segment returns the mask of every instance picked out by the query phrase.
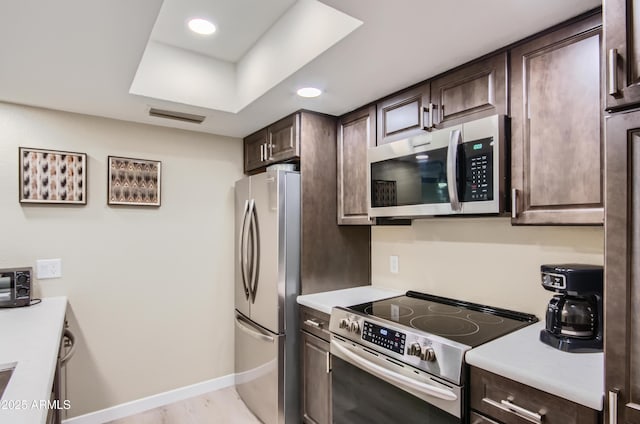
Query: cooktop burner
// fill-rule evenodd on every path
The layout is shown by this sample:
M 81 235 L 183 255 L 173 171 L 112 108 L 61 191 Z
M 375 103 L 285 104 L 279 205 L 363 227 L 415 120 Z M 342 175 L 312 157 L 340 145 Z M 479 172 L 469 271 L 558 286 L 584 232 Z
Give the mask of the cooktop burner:
M 470 320 L 463 317 L 448 315 L 440 315 L 435 314 L 431 315 L 423 315 L 411 319 L 410 324 L 413 327 L 434 334 L 447 337 L 458 336 L 468 336 L 477 333 L 480 329 L 479 325 Z
M 497 308 L 409 291 L 406 295 L 379 301 L 352 306 L 349 309 L 371 316 L 386 319 L 431 334 L 440 336 L 469 346 L 474 347 L 527 325 L 537 320 L 534 316 Z

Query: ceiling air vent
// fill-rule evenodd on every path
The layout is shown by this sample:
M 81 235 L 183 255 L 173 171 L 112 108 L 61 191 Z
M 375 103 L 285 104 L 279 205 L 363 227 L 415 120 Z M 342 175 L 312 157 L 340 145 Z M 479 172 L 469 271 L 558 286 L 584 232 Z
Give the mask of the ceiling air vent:
M 149 115 L 155 117 L 177 120 L 190 123 L 201 124 L 204 120 L 206 116 L 197 115 L 174 111 L 165 110 L 154 108 L 149 108 Z

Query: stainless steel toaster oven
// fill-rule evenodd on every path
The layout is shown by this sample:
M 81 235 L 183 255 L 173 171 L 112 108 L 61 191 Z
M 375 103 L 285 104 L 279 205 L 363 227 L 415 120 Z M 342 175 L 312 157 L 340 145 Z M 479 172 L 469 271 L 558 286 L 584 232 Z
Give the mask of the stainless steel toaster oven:
M 32 274 L 32 268 L 28 267 L 26 268 L 20 268 L 0 269 L 0 308 L 27 306 L 31 303 Z

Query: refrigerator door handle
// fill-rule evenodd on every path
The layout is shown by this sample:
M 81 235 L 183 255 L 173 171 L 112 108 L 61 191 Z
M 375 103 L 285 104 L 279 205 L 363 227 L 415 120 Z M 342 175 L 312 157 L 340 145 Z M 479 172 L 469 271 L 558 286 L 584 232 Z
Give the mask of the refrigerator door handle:
M 265 331 L 257 327 L 252 323 L 240 315 L 236 314 L 235 321 L 239 329 L 240 329 L 252 337 L 262 341 L 273 343 L 275 341 L 274 337 Z
M 249 207 L 249 202 L 247 199 L 245 202 L 243 215 L 242 218 L 242 224 L 239 236 L 239 263 L 241 272 L 241 276 L 245 297 L 248 301 L 249 297 L 249 290 L 247 280 L 247 245 L 246 240 L 248 237 L 248 233 L 247 222 Z
M 252 198 L 249 211 L 250 219 L 250 223 L 249 228 L 252 235 L 252 243 L 251 247 L 252 251 L 251 260 L 252 260 L 251 267 L 251 274 L 249 286 L 251 294 L 251 299 L 252 303 L 255 303 L 259 278 L 260 258 L 260 235 L 255 202 Z

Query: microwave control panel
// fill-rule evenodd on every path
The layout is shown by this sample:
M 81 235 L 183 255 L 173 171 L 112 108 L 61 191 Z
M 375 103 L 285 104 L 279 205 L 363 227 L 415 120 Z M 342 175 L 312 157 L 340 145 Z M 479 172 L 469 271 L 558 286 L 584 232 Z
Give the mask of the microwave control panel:
M 493 189 L 493 137 L 466 142 L 462 145 L 465 162 L 465 183 L 461 199 L 466 202 L 481 201 L 488 201 L 493 200 L 494 196 Z

